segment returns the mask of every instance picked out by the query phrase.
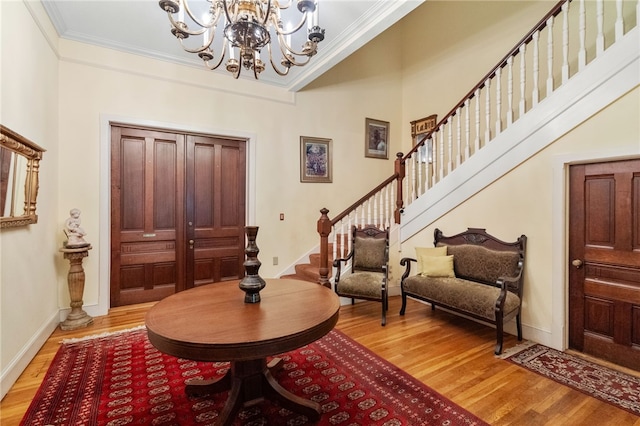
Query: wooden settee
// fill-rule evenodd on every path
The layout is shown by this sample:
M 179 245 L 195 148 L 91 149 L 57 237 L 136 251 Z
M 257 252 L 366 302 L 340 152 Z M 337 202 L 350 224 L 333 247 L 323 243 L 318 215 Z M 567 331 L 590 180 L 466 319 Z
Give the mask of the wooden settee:
M 449 237 L 444 236 L 438 228 L 434 233 L 434 248 L 424 249 L 427 253 L 420 253 L 419 259 L 405 257 L 399 262 L 406 267 L 401 279 L 402 304 L 400 315 L 405 313 L 407 296 L 431 303 L 433 310 L 437 306 L 495 325 L 497 334 L 495 354 L 501 354 L 503 345 L 503 323 L 515 317 L 516 321 L 518 340 L 522 340 L 521 312 L 523 288 L 523 275 L 525 256 L 526 236 L 522 235 L 513 243 L 504 242 L 486 233 L 484 229 L 470 228 L 465 232 Z M 412 276 L 411 265 L 421 260 L 423 271 L 416 270 Z

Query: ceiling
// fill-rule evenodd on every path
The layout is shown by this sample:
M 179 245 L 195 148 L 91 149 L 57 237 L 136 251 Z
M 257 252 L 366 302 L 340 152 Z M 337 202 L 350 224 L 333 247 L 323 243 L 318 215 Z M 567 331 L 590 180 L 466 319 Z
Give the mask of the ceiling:
M 61 38 L 95 45 L 184 65 L 205 68 L 201 59 L 195 54 L 185 52 L 170 31 L 169 19 L 156 0 L 129 0 L 125 1 L 103 0 L 42 0 L 45 9 Z M 319 45 L 317 53 L 305 67 L 293 67 L 288 75 L 284 77 L 277 75 L 269 64 L 260 76 L 260 82 L 293 91 L 299 90 L 385 30 L 422 3 L 425 0 L 319 0 L 320 26 L 326 30 L 324 40 Z M 254 78 L 252 72 L 243 69 L 240 78 Z M 221 66 L 218 70 L 212 71 L 233 77 Z M 208 0 L 189 0 L 191 3 L 203 3 Z M 302 37 L 298 44 L 294 38 L 292 45 L 302 45 Z

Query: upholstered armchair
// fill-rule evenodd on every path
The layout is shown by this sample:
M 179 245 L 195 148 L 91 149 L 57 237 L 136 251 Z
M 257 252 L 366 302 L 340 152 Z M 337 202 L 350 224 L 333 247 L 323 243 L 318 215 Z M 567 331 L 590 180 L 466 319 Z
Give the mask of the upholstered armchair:
M 386 312 L 388 308 L 388 295 L 387 291 L 389 250 L 389 229 L 382 230 L 370 225 L 362 228 L 352 227 L 352 243 L 350 252 L 346 257 L 334 260 L 333 266 L 337 268 L 335 278 L 335 291 L 339 296 L 351 298 L 353 304 L 356 299 L 376 301 L 381 302 L 382 308 L 382 316 L 381 325 L 386 325 Z M 341 272 L 343 264 L 351 266 L 351 272 L 342 277 Z

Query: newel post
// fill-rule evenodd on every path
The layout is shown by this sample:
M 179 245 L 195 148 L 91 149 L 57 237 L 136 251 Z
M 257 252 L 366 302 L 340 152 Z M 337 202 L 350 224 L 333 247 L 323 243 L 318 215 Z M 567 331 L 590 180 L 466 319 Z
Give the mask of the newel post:
M 317 230 L 320 235 L 320 256 L 319 279 L 318 283 L 328 288 L 332 287 L 328 278 L 329 270 L 328 259 L 329 261 L 328 250 L 328 238 L 331 232 L 332 225 L 328 215 L 329 210 L 325 208 L 320 209 L 321 215 L 317 223 Z
M 395 167 L 394 171 L 397 176 L 396 207 L 394 214 L 395 223 L 398 224 L 400 223 L 400 219 L 401 211 L 403 207 L 403 180 L 405 176 L 405 164 L 403 160 L 403 155 L 400 151 L 396 154 Z

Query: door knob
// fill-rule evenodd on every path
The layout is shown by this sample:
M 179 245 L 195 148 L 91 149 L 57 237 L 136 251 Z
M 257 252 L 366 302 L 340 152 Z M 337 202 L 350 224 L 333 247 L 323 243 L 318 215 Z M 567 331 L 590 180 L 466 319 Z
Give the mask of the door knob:
M 189 242 L 190 248 L 192 249 L 194 248 L 194 244 L 196 242 L 192 239 L 190 239 Z
M 583 262 L 581 260 L 577 259 L 576 259 L 572 261 L 572 265 L 578 269 L 583 265 Z

